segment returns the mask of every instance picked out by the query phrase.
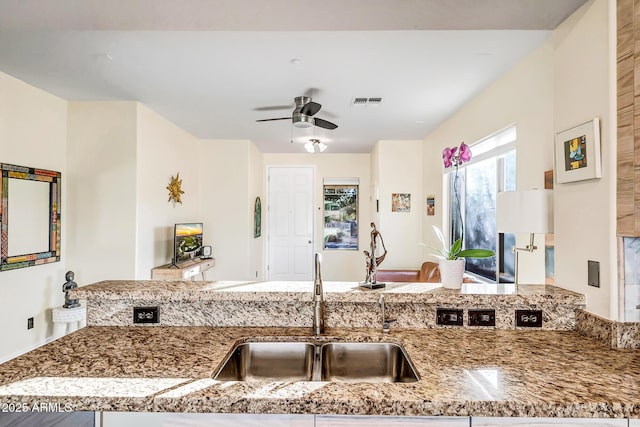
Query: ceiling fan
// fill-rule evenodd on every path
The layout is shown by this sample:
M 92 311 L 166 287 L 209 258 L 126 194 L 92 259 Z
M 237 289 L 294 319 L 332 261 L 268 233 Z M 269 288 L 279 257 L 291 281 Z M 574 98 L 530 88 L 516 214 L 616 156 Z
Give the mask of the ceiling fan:
M 331 122 L 317 117 L 313 117 L 321 108 L 321 104 L 312 101 L 312 98 L 308 96 L 299 96 L 294 98 L 295 106 L 291 117 L 286 117 L 267 119 L 255 120 L 259 122 L 282 120 L 292 120 L 293 126 L 301 128 L 315 126 L 331 130 L 335 129 L 339 126 Z

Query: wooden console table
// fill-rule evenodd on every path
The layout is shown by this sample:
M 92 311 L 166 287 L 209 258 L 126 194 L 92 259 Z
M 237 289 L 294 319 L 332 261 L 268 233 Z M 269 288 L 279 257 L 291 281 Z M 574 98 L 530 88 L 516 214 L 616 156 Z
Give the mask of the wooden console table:
M 202 275 L 202 279 L 205 280 L 204 273 L 215 266 L 215 258 L 202 259 L 198 258 L 193 260 L 188 260 L 181 263 L 176 267 L 171 264 L 160 266 L 152 269 L 151 274 L 151 280 L 181 280 L 192 279 L 199 274 Z

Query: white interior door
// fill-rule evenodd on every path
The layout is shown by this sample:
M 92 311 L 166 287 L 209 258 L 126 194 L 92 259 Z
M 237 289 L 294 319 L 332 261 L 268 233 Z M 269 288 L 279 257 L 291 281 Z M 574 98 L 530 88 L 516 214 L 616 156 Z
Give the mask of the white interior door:
M 285 281 L 304 280 L 312 280 L 313 254 L 313 225 L 314 171 L 313 167 L 270 167 L 268 179 L 268 259 L 267 274 L 268 280 L 281 280 Z

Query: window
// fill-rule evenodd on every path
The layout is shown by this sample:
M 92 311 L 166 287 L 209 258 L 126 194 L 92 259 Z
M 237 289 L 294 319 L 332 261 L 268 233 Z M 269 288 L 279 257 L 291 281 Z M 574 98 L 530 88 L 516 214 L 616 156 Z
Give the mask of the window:
M 514 270 L 514 259 L 511 249 L 515 243 L 515 235 L 506 233 L 499 236 L 496 230 L 496 192 L 516 190 L 516 153 L 515 149 L 516 127 L 512 126 L 470 146 L 473 156 L 470 162 L 462 165 L 457 172 L 449 170 L 450 177 L 449 182 L 451 206 L 451 221 L 450 236 L 453 242 L 463 236 L 463 248 L 482 248 L 494 250 L 497 257 L 480 259 L 468 258 L 466 264 L 466 271 L 491 280 L 501 282 L 513 282 Z
M 358 179 L 337 179 L 325 178 L 323 190 L 324 204 L 324 249 L 345 249 L 358 250 Z

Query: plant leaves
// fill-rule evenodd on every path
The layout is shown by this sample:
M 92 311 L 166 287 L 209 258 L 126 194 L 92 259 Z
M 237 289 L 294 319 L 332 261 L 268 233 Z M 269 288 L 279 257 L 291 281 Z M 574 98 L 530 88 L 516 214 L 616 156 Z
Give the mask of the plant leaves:
M 453 244 L 449 252 L 449 259 L 455 259 L 459 257 L 459 254 L 461 250 L 462 244 L 462 240 L 458 238 Z
M 446 250 L 447 248 L 444 237 L 441 231 L 437 226 L 434 225 L 432 226 L 436 234 L 444 249 Z
M 491 250 L 485 249 L 464 249 L 455 255 L 459 258 L 486 258 L 494 256 L 495 252 Z

